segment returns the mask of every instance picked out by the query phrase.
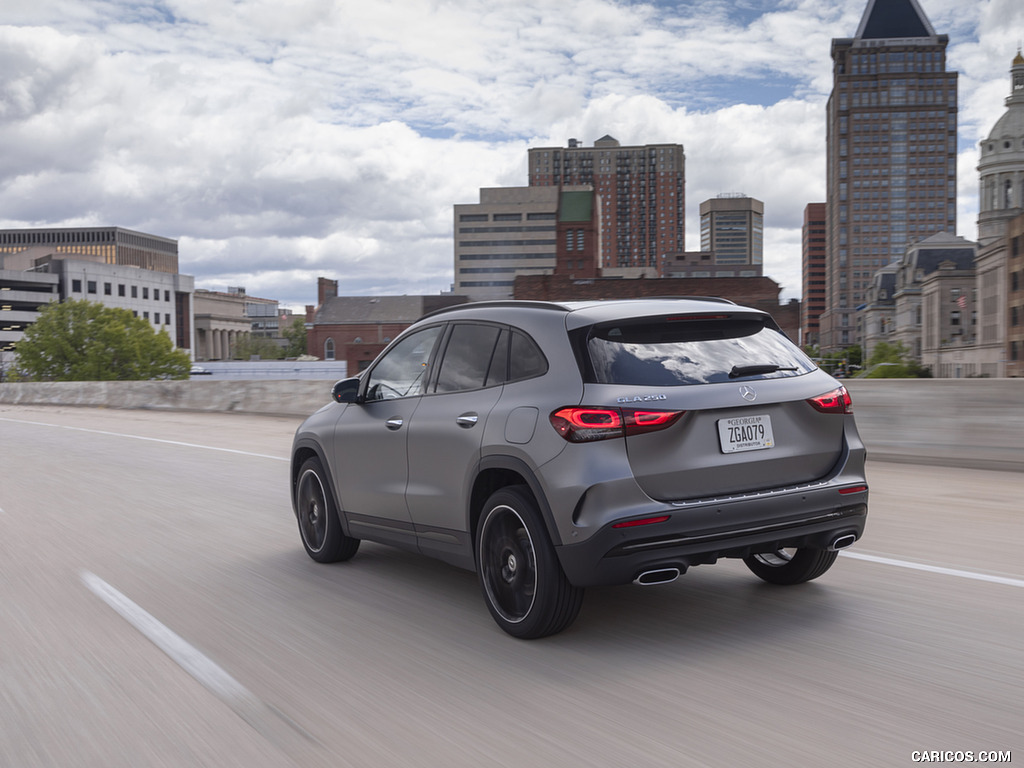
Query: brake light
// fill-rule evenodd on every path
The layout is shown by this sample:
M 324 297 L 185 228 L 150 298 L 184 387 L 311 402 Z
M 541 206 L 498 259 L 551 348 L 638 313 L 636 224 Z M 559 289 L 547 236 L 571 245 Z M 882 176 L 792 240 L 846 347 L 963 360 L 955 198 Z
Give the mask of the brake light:
M 840 387 L 827 393 L 808 399 L 807 402 L 820 412 L 824 413 L 845 414 L 853 414 L 852 400 L 848 392 L 845 387 L 841 386 Z
M 625 409 L 606 407 L 578 406 L 560 408 L 549 416 L 551 424 L 562 437 L 571 442 L 587 442 L 624 437 L 664 429 L 675 423 L 686 411 L 657 411 L 642 409 Z

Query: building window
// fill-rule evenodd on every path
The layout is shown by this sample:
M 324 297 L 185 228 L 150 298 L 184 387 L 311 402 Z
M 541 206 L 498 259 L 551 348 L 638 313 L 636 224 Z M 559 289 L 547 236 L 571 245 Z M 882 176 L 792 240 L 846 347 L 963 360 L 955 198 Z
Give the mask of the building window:
M 82 289 L 82 281 L 79 279 L 72 279 L 72 293 L 81 293 Z
M 148 287 L 143 287 L 142 292 L 142 298 L 148 300 L 149 296 L 149 291 Z
M 134 285 L 132 286 L 131 287 L 131 298 L 138 298 L 138 287 Z
M 119 284 L 118 287 L 118 296 L 121 297 L 125 297 L 126 293 L 125 285 L 123 284 Z
M 329 338 L 325 341 L 324 348 L 324 356 L 325 360 L 335 360 L 335 346 L 333 338 Z
M 108 296 L 112 295 L 112 284 L 110 283 L 105 282 L 104 285 L 104 295 Z
M 87 292 L 90 294 L 97 294 L 97 281 L 87 281 Z
M 170 291 L 165 289 L 164 294 L 164 301 L 166 302 L 170 302 L 171 298 L 170 297 Z
M 169 326 L 171 323 L 170 315 L 169 313 L 165 313 L 164 317 L 165 319 L 164 324 Z

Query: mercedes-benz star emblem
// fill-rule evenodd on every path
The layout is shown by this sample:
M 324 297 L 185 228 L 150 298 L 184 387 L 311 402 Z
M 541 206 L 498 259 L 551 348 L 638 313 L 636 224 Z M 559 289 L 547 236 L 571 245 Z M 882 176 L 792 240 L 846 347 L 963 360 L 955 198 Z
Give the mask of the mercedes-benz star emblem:
M 750 385 L 744 385 L 739 388 L 740 395 L 747 401 L 752 402 L 756 399 L 756 392 Z

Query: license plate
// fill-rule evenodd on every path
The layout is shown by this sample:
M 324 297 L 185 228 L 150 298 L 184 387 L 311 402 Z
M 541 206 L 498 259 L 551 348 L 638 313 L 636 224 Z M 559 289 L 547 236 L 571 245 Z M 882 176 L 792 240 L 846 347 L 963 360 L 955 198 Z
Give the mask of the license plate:
M 774 441 L 769 414 L 763 414 L 722 419 L 717 422 L 719 433 L 721 449 L 724 453 L 730 453 L 768 449 L 774 447 Z

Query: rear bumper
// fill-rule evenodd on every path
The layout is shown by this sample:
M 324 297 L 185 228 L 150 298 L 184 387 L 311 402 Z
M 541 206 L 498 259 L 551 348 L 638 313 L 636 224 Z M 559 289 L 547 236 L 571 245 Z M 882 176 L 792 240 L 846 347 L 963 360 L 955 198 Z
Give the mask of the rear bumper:
M 670 518 L 663 522 L 627 528 L 606 526 L 583 542 L 555 547 L 569 581 L 578 587 L 629 583 L 645 571 L 675 568 L 682 572 L 692 565 L 713 563 L 721 557 L 737 558 L 787 547 L 827 548 L 837 537 L 852 535 L 859 540 L 866 522 L 868 493 L 862 481 L 854 484 L 834 482 L 772 493 L 704 502 L 685 506 L 659 505 L 644 511 L 650 516 L 666 515 Z

